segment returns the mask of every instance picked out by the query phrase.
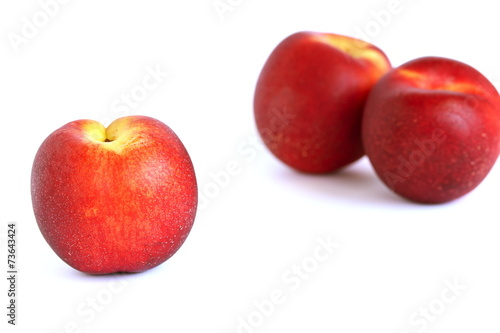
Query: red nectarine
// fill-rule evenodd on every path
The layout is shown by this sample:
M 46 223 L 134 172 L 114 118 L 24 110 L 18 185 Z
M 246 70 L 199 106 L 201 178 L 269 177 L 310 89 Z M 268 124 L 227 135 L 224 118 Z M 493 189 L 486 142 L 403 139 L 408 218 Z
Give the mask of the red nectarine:
M 500 152 L 500 97 L 494 86 L 480 73 L 470 66 L 455 60 L 436 57 L 424 57 L 408 62 L 386 74 L 374 87 L 369 96 L 363 115 L 362 134 L 365 150 L 375 170 L 384 183 L 400 195 L 414 201 L 428 203 L 443 203 L 460 197 L 477 187 L 490 171 Z
M 299 32 L 288 37 L 277 46 L 267 60 L 258 79 L 254 99 L 254 112 L 257 128 L 265 144 L 275 156 L 290 166 L 303 172 L 318 173 L 332 172 L 357 160 L 364 154 L 360 134 L 362 109 L 369 92 L 378 79 L 391 68 L 389 61 L 383 52 L 375 46 L 354 38 L 333 34 L 309 32 Z
M 97 274 L 144 271 L 162 263 L 173 255 L 182 245 L 192 228 L 197 206 L 197 186 L 193 166 L 187 151 L 180 140 L 170 128 L 158 120 L 143 116 L 128 116 L 116 120 L 107 128 L 93 120 L 80 120 L 69 123 L 50 134 L 40 147 L 35 158 L 32 171 L 32 199 L 35 216 L 41 232 L 50 246 L 61 259 L 74 268 L 83 272 Z

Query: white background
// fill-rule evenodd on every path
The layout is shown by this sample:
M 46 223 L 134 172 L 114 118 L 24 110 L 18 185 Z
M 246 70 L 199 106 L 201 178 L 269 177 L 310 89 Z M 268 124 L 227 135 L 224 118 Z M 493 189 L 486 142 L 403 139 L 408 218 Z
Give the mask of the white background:
M 398 11 L 389 17 L 379 14 L 391 6 L 391 0 L 323 1 L 222 0 L 233 9 L 220 16 L 213 6 L 213 0 L 173 1 L 121 1 L 72 0 L 60 5 L 58 10 L 38 32 L 16 48 L 8 38 L 22 33 L 23 26 L 42 10 L 38 0 L 4 1 L 0 4 L 1 216 L 1 266 L 6 275 L 6 223 L 18 222 L 18 327 L 6 325 L 7 284 L 3 277 L 0 292 L 1 331 L 38 332 L 337 332 L 498 332 L 500 306 L 499 231 L 500 164 L 496 166 L 484 182 L 472 193 L 449 204 L 431 206 L 414 204 L 395 196 L 377 179 L 365 158 L 337 175 L 309 176 L 291 171 L 260 146 L 253 119 L 252 100 L 256 80 L 269 53 L 284 37 L 301 30 L 339 33 L 352 36 L 363 30 L 368 40 L 384 50 L 395 66 L 418 57 L 432 55 L 452 58 L 471 64 L 498 86 L 500 79 L 498 36 L 500 25 L 497 9 L 490 0 L 464 1 L 399 0 Z M 142 114 L 161 119 L 179 135 L 189 152 L 195 166 L 201 195 L 212 196 L 199 210 L 192 232 L 178 254 L 155 269 L 139 274 L 116 276 L 89 276 L 76 271 L 62 262 L 46 244 L 35 222 L 30 201 L 30 175 L 32 162 L 39 145 L 52 131 L 72 120 L 87 118 L 104 121 L 131 114 Z M 115 102 L 141 84 L 149 68 L 169 73 L 135 108 L 117 111 Z M 240 172 L 218 186 L 211 176 L 236 163 Z M 331 253 L 321 252 L 321 262 L 317 256 L 321 242 L 335 241 L 340 246 Z M 467 289 L 452 292 L 446 284 L 455 283 Z M 425 319 L 418 313 L 430 307 L 432 317 Z M 271 294 L 281 294 L 278 304 L 270 305 Z

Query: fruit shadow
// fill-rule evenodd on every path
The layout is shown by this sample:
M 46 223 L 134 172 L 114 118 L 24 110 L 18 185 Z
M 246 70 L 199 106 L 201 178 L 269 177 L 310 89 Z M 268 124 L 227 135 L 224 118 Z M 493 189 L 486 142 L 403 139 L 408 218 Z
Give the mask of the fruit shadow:
M 152 269 L 140 272 L 120 272 L 104 274 L 91 274 L 82 272 L 72 268 L 68 266 L 69 267 L 65 267 L 65 274 L 69 276 L 74 279 L 85 281 L 93 280 L 100 281 L 113 281 L 117 279 L 132 279 L 137 278 L 142 275 L 148 274 L 148 273 L 157 267 L 152 268 Z
M 293 184 L 294 190 L 303 193 L 306 191 L 313 195 L 319 195 L 325 197 L 329 200 L 341 201 L 353 204 L 391 205 L 402 206 L 411 206 L 415 204 L 395 194 L 383 184 L 369 164 L 368 159 L 365 157 L 360 160 L 342 169 L 332 173 L 326 174 L 313 174 L 303 173 L 292 169 L 280 170 L 279 175 L 274 176 L 282 179 L 284 183 Z

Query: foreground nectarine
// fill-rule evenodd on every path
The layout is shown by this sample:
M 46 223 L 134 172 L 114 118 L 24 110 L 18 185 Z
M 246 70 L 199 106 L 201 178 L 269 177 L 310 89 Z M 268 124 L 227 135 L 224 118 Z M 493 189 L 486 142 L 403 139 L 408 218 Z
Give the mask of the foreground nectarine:
M 325 173 L 334 171 L 355 161 L 364 155 L 360 134 L 362 110 L 369 91 L 379 78 L 391 68 L 389 61 L 383 52 L 373 45 L 350 37 L 333 34 L 310 32 L 300 32 L 292 35 L 281 42 L 269 56 L 259 76 L 254 97 L 254 112 L 257 128 L 265 144 L 275 156 L 288 165 L 300 171 L 312 173 Z
M 143 116 L 131 116 L 117 119 L 107 128 L 98 122 L 90 120 L 80 120 L 69 123 L 50 134 L 42 144 L 35 157 L 32 172 L 32 199 L 35 216 L 42 235 L 58 256 L 73 268 L 86 273 L 101 274 L 120 272 L 139 272 L 155 267 L 170 258 L 181 246 L 190 232 L 195 218 L 197 203 L 197 185 L 193 166 L 187 151 L 180 140 L 170 128 L 158 120 Z
M 436 57 L 424 57 L 409 62 L 389 72 L 375 85 L 368 98 L 363 115 L 362 136 L 366 153 L 377 174 L 388 187 L 400 195 L 414 201 L 426 203 L 442 203 L 461 197 L 472 190 L 482 182 L 496 161 L 500 151 L 500 97 L 494 86 L 480 73 L 470 66 L 455 60 Z

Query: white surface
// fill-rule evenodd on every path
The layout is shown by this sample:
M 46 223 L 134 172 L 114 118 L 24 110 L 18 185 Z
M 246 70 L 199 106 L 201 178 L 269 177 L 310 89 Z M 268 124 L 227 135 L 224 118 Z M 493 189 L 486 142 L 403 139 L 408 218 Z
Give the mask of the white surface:
M 358 29 L 371 31 L 370 40 L 384 50 L 395 66 L 420 56 L 432 55 L 450 57 L 473 65 L 498 85 L 500 76 L 496 35 L 500 28 L 496 7 L 488 0 L 469 2 L 418 0 L 337 1 L 297 1 L 221 0 L 234 6 L 221 21 L 210 0 L 198 1 L 68 1 L 16 54 L 7 34 L 21 32 L 24 17 L 30 18 L 42 9 L 38 1 L 2 1 L 0 5 L 0 109 L 2 114 L 0 191 L 2 234 L 8 221 L 17 221 L 19 262 L 18 327 L 7 326 L 4 305 L 1 314 L 1 331 L 38 332 L 351 332 L 498 332 L 500 328 L 499 212 L 500 164 L 472 194 L 447 205 L 426 206 L 409 203 L 390 193 L 375 176 L 365 158 L 338 175 L 316 177 L 296 174 L 261 148 L 253 120 L 252 101 L 256 79 L 270 51 L 284 38 L 295 31 L 308 30 L 355 35 Z M 144 114 L 163 120 L 180 136 L 193 159 L 202 195 L 216 188 L 210 174 L 225 170 L 228 164 L 239 163 L 239 173 L 231 176 L 228 184 L 215 193 L 207 206 L 200 209 L 191 234 L 179 252 L 163 265 L 142 274 L 97 277 L 81 274 L 63 263 L 46 244 L 37 227 L 31 208 L 29 184 L 32 159 L 42 140 L 54 130 L 72 120 L 87 118 L 103 121 L 130 114 Z M 113 113 L 116 101 L 140 85 L 150 69 L 170 73 L 136 108 Z M 425 321 L 417 312 L 430 306 L 440 314 Z M 326 241 L 339 242 L 339 247 L 328 253 L 317 246 Z M 7 282 L 2 278 L 0 304 L 7 304 Z M 372 14 L 395 7 L 397 11 L 389 19 Z M 465 291 L 450 291 L 449 283 L 467 286 Z M 0 257 L 5 263 L 7 254 L 3 242 Z M 303 265 L 310 273 L 306 276 L 296 270 Z

